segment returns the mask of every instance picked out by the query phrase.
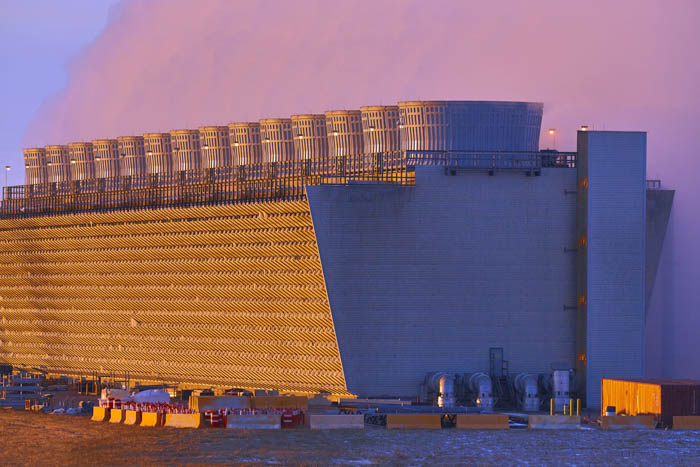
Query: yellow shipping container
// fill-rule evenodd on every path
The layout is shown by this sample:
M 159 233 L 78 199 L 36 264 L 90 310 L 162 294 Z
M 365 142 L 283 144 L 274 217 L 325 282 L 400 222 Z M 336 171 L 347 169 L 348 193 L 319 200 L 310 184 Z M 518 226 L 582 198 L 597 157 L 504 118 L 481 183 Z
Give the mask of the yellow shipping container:
M 661 421 L 661 387 L 659 384 L 647 383 L 639 381 L 608 379 L 603 378 L 601 384 L 601 415 L 605 415 L 606 406 L 615 406 L 615 415 L 626 415 L 630 416 L 643 415 L 653 415 L 658 423 Z
M 606 407 L 615 406 L 615 415 L 652 415 L 657 423 L 661 423 L 665 427 L 672 427 L 674 416 L 700 416 L 700 381 L 648 378 L 627 380 L 615 379 L 602 379 L 601 386 L 601 415 L 605 415 Z

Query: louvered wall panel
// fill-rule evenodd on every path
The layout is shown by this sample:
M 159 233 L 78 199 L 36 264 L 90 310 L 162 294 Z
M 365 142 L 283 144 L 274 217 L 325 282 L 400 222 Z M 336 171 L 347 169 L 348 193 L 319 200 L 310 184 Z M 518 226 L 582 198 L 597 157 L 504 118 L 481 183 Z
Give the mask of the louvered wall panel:
M 341 363 L 309 208 L 306 201 L 88 214 L 0 221 L 0 361 L 21 365 L 42 366 L 57 374 L 79 375 L 128 373 L 133 380 L 270 389 L 311 394 L 323 390 L 336 395 L 348 395 Z

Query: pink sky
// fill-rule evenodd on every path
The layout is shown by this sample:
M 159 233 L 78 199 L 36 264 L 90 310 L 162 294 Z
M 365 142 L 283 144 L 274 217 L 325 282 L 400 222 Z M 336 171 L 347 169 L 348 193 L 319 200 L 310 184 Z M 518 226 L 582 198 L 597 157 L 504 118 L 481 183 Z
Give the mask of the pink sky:
M 698 110 L 687 103 L 698 99 L 697 80 L 700 64 L 693 46 L 698 43 L 694 24 L 700 14 L 699 2 L 664 1 L 593 1 L 576 4 L 558 1 L 499 2 L 349 1 L 245 1 L 129 0 L 115 13 L 103 34 L 71 63 L 68 88 L 45 104 L 26 134 L 26 144 L 39 145 L 159 130 L 345 108 L 410 99 L 487 99 L 543 101 L 546 111 L 544 126 L 558 128 L 562 148 L 573 149 L 575 130 L 582 122 L 608 129 L 649 129 L 653 143 L 656 123 L 672 117 L 697 115 Z
M 575 131 L 582 123 L 596 129 L 648 131 L 648 178 L 661 178 L 664 184 L 678 191 L 662 266 L 665 288 L 655 298 L 666 344 L 654 370 L 658 374 L 700 378 L 700 358 L 690 343 L 700 340 L 700 300 L 696 291 L 700 278 L 700 222 L 698 218 L 700 159 L 700 65 L 699 0 L 652 1 L 648 0 L 566 2 L 558 0 L 506 1 L 328 1 L 126 0 L 113 14 L 103 34 L 70 63 L 68 87 L 43 104 L 24 136 L 27 147 L 249 120 L 417 99 L 525 100 L 545 102 L 544 128 L 557 127 L 557 148 L 575 150 Z M 552 145 L 543 131 L 542 146 Z M 695 359 L 688 364 L 686 356 L 694 351 Z

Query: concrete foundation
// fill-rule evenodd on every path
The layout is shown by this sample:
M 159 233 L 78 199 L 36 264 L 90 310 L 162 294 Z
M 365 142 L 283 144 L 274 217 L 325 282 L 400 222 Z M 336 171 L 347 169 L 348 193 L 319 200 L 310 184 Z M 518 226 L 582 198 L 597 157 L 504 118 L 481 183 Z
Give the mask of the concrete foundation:
M 476 430 L 495 429 L 509 429 L 509 422 L 508 415 L 504 414 L 476 414 L 472 415 L 466 414 L 459 414 L 456 418 L 456 428 L 461 429 L 472 429 Z
M 310 415 L 310 429 L 364 429 L 364 415 Z
M 673 430 L 700 430 L 700 416 L 673 416 Z
M 528 420 L 528 429 L 581 429 L 581 417 L 577 416 L 553 415 L 529 415 Z
M 605 416 L 601 417 L 601 428 L 604 430 L 625 430 L 629 429 L 633 430 L 640 429 L 654 429 L 656 426 L 656 421 L 653 415 L 638 415 L 636 416 Z
M 441 429 L 441 415 L 437 414 L 389 414 L 387 417 L 387 429 Z

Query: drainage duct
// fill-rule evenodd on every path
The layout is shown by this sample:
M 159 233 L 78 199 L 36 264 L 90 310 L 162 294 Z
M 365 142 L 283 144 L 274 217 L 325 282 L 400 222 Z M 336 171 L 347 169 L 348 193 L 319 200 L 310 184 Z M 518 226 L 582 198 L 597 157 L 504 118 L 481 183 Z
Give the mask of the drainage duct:
M 438 398 L 437 402 L 439 407 L 455 407 L 454 380 L 454 376 L 443 372 L 436 372 L 428 375 L 427 379 L 428 387 L 431 392 L 438 394 Z
M 468 385 L 470 391 L 477 394 L 476 405 L 484 411 L 489 411 L 493 409 L 494 401 L 492 391 L 492 385 L 491 378 L 484 373 L 475 373 L 469 376 Z
M 538 389 L 537 376 L 529 373 L 519 373 L 514 380 L 514 385 L 518 393 L 521 409 L 525 411 L 538 411 L 540 408 L 540 400 L 538 396 Z

